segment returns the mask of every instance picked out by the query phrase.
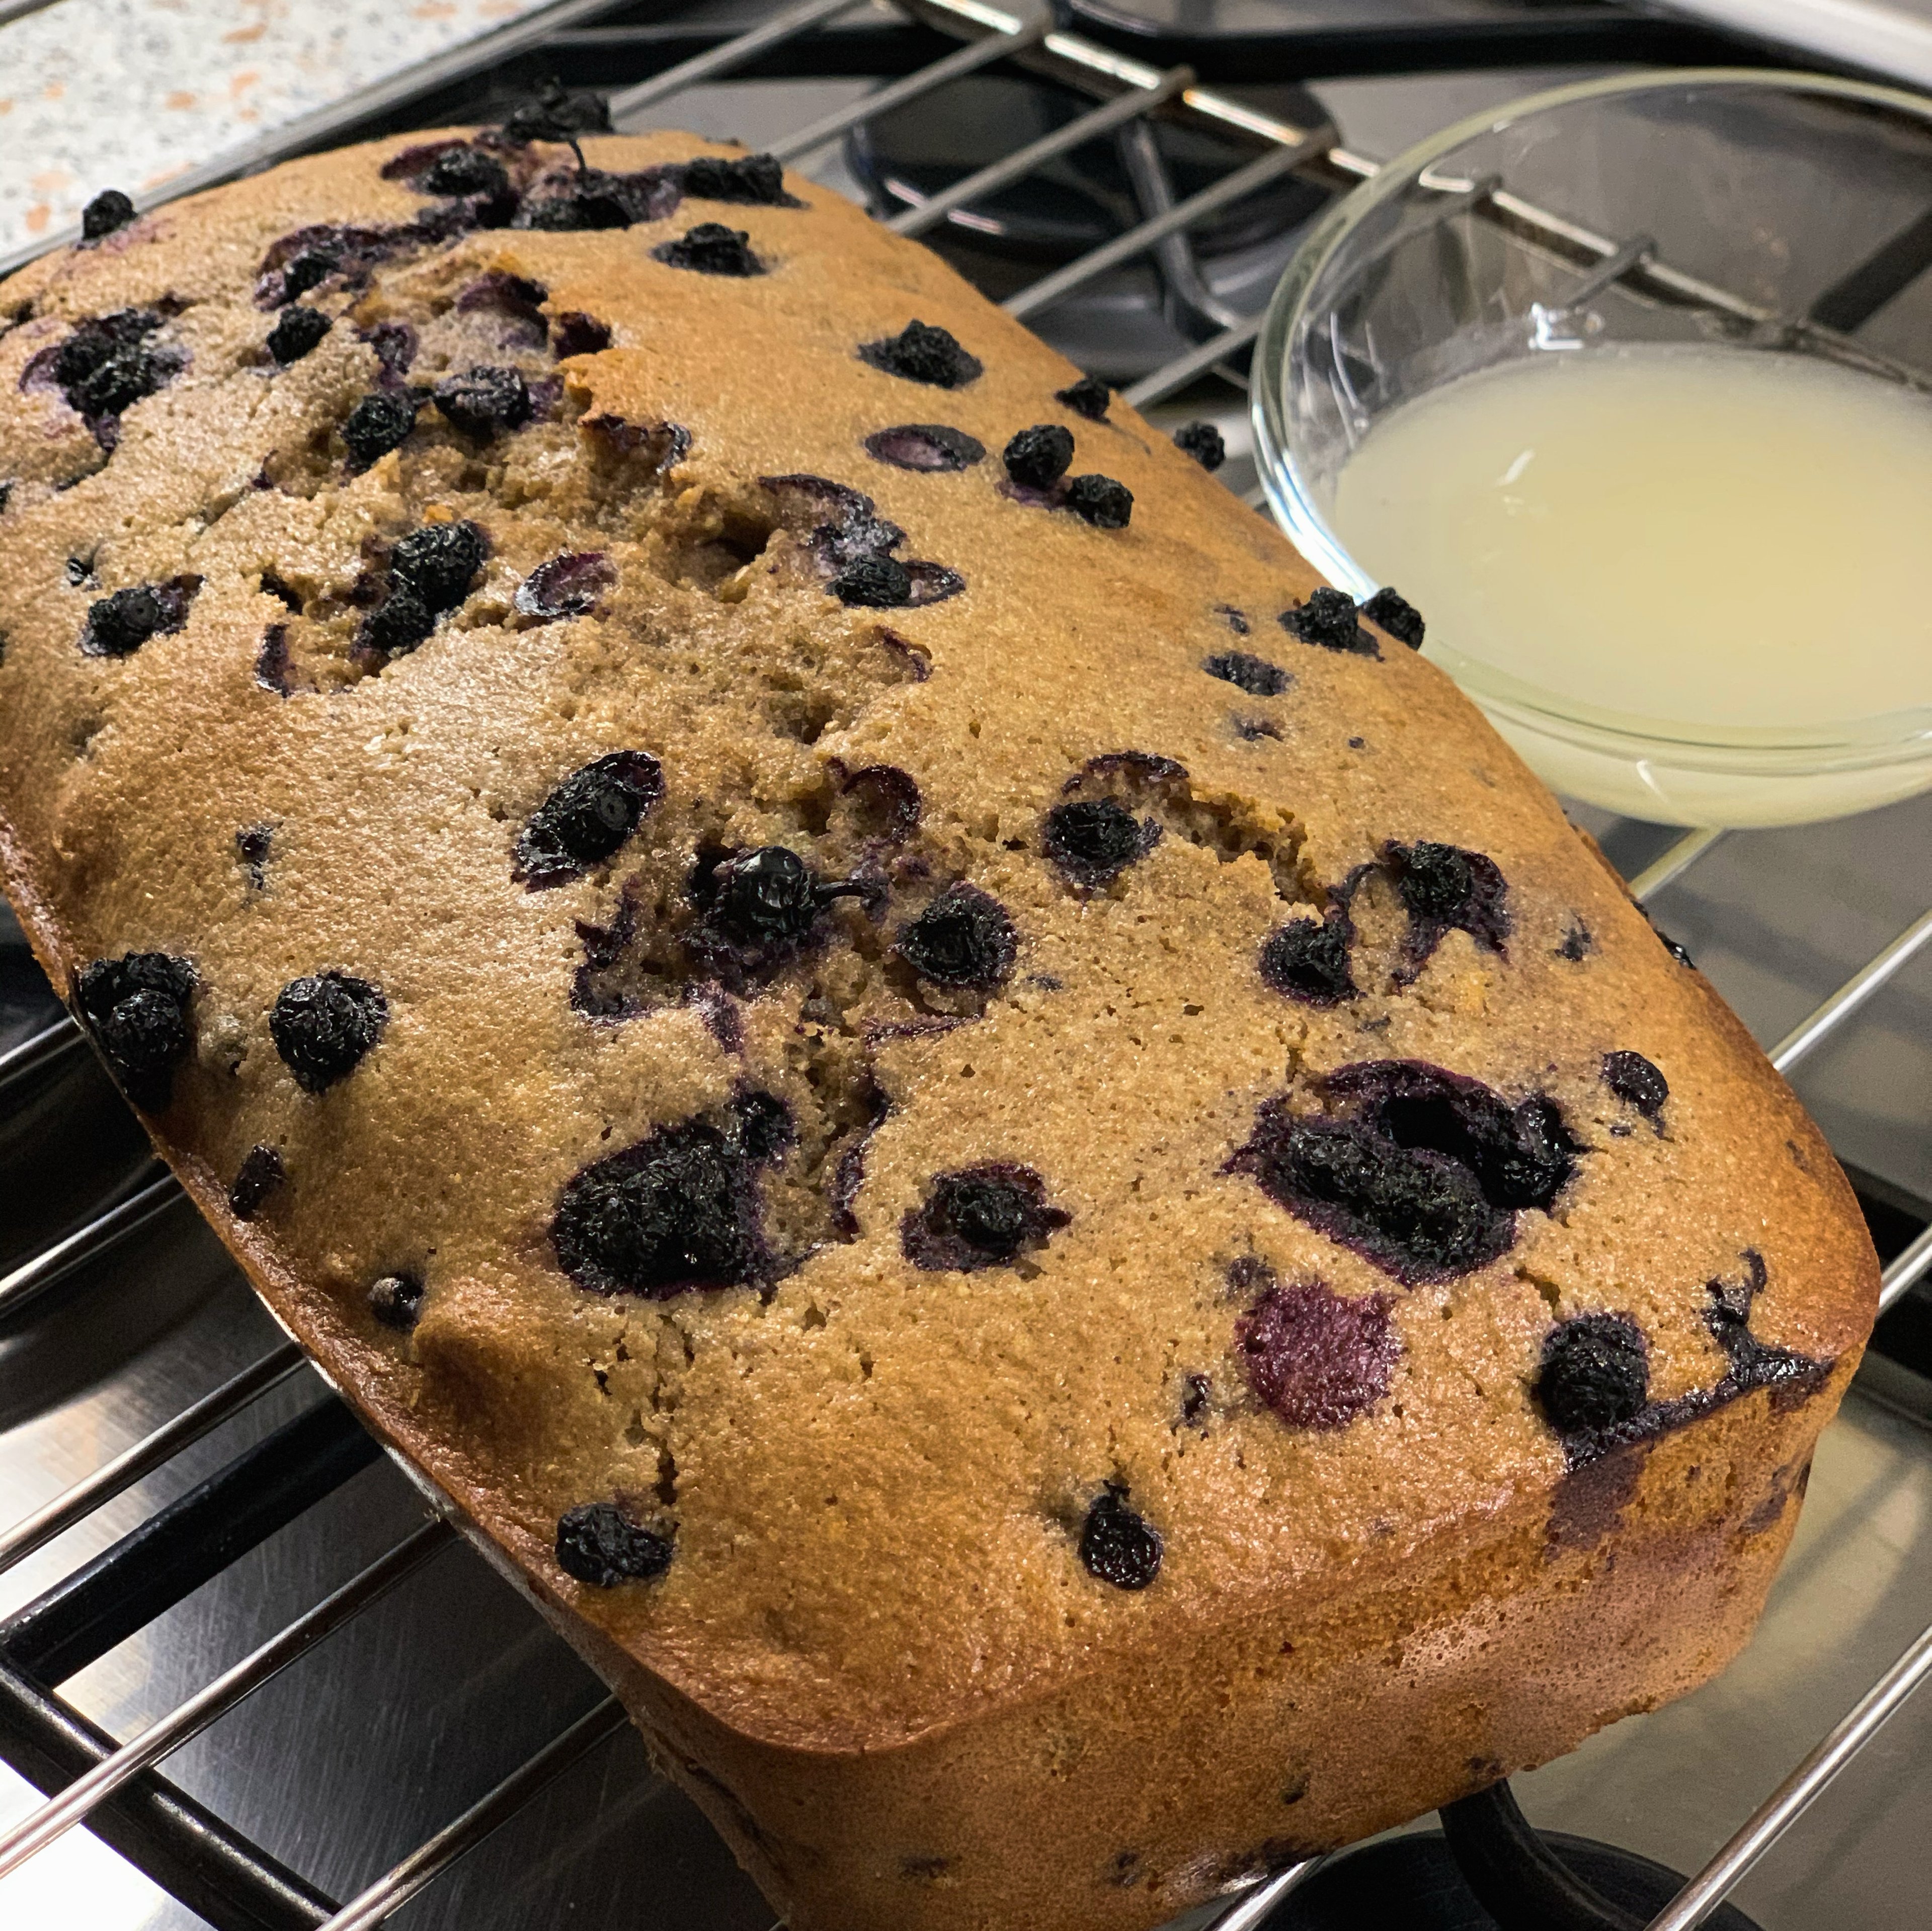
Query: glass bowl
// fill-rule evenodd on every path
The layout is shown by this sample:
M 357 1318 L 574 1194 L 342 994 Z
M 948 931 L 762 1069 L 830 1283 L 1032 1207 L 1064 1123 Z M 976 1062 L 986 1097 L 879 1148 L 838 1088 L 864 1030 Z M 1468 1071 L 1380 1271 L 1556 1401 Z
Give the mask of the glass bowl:
M 1712 69 L 1628 76 L 1546 92 L 1460 123 L 1388 164 L 1328 211 L 1282 278 L 1258 340 L 1252 388 L 1258 459 L 1274 513 L 1312 564 L 1359 598 L 1381 581 L 1349 555 L 1333 527 L 1338 479 L 1352 453 L 1394 411 L 1454 382 L 1535 356 L 1653 355 L 1659 345 L 1717 345 L 1769 358 L 1780 382 L 1802 358 L 1891 385 L 1901 406 L 1931 395 L 1932 238 L 1932 102 L 1895 89 L 1822 76 Z M 1833 685 L 1832 700 L 1797 716 L 1694 722 L 1648 714 L 1642 687 L 1622 708 L 1602 708 L 1484 658 L 1481 637 L 1431 633 L 1424 647 L 1554 789 L 1637 817 L 1698 826 L 1796 823 L 1870 808 L 1932 787 L 1932 608 L 1899 611 L 1907 691 L 1924 663 L 1924 700 L 1874 711 L 1830 662 L 1805 669 Z M 1814 556 L 1764 553 L 1756 565 L 1787 580 L 1794 602 L 1815 608 L 1817 650 L 1836 654 L 1829 568 Z M 1404 581 L 1400 558 L 1383 558 L 1388 578 L 1429 613 L 1425 585 Z

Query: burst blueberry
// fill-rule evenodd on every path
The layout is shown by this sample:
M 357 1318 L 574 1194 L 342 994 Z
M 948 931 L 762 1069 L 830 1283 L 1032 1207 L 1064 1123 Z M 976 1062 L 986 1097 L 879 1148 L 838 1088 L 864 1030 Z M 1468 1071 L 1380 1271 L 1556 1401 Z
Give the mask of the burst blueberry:
M 1271 934 L 1262 948 L 1258 967 L 1264 982 L 1278 992 L 1316 1006 L 1330 1006 L 1357 997 L 1358 990 L 1352 977 L 1350 954 L 1352 927 L 1346 917 L 1332 916 L 1324 922 L 1306 917 L 1293 920 Z
M 424 193 L 446 196 L 496 196 L 506 193 L 509 187 L 509 178 L 500 160 L 474 146 L 462 145 L 444 151 L 418 178 L 417 185 Z
M 994 990 L 1010 976 L 1016 955 L 1017 938 L 1011 919 L 998 901 L 977 888 L 961 881 L 949 886 L 898 934 L 896 949 L 920 976 L 941 986 L 986 991 Z
M 284 301 L 291 301 L 320 286 L 338 269 L 338 259 L 332 250 L 311 248 L 299 251 L 290 259 L 282 269 L 281 289 Z
M 1053 807 L 1046 815 L 1042 847 L 1047 857 L 1076 883 L 1092 888 L 1105 884 L 1148 853 L 1159 828 L 1137 821 L 1130 811 L 1112 798 L 1072 802 Z
M 161 1110 L 171 1097 L 174 1070 L 190 1051 L 194 1035 L 187 1010 L 196 982 L 195 971 L 188 960 L 160 952 L 130 952 L 117 959 L 98 960 L 80 969 L 74 982 L 74 998 L 80 1016 L 134 1102 L 151 1111 Z
M 388 1006 L 380 988 L 367 980 L 338 971 L 330 970 L 291 981 L 279 994 L 270 1016 L 270 1033 L 277 1052 L 304 1092 L 319 1095 L 352 1072 L 379 1041 L 388 1021 Z
M 1066 484 L 1061 504 L 1093 526 L 1108 530 L 1124 529 L 1129 526 L 1134 498 L 1130 490 L 1119 481 L 1101 475 L 1089 474 L 1073 477 Z
M 1030 1167 L 1006 1162 L 988 1162 L 934 1176 L 922 1206 L 905 1216 L 902 1225 L 902 1248 L 907 1258 L 922 1270 L 974 1272 L 1012 1264 L 1024 1254 L 1045 1246 L 1054 1233 L 1069 1223 L 1071 1215 L 1050 1204 L 1043 1178 Z
M 53 377 L 70 406 L 83 415 L 100 419 L 117 416 L 134 403 L 160 388 L 186 364 L 182 353 L 155 346 L 149 339 L 162 325 L 162 316 L 152 310 L 125 310 L 80 321 L 56 351 L 52 364 Z
M 860 358 L 875 369 L 902 379 L 950 390 L 967 385 L 983 373 L 983 364 L 970 352 L 946 329 L 914 319 L 896 335 L 864 343 L 857 350 Z
M 1552 1426 L 1564 1435 L 1613 1427 L 1634 1419 L 1646 1403 L 1648 1384 L 1648 1348 L 1641 1332 L 1628 1315 L 1592 1313 L 1561 1323 L 1546 1342 L 1533 1393 Z
M 1213 654 L 1204 660 L 1201 667 L 1210 676 L 1230 683 L 1252 697 L 1279 696 L 1288 688 L 1292 681 L 1290 675 L 1267 660 L 1245 652 L 1230 651 Z
M 307 356 L 329 332 L 332 322 L 322 311 L 297 304 L 283 309 L 265 342 L 267 350 L 277 364 L 285 367 Z
M 532 814 L 516 843 L 515 861 L 518 873 L 532 886 L 550 886 L 574 876 L 614 853 L 633 833 L 640 818 L 664 794 L 662 769 L 656 758 L 642 751 L 621 751 L 606 754 L 578 769 L 554 789 Z
M 1280 1420 L 1292 1427 L 1322 1431 L 1336 1430 L 1374 1407 L 1387 1393 L 1400 1349 L 1390 1319 L 1393 1297 L 1388 1294 L 1340 1297 L 1318 1282 L 1271 1285 L 1237 1321 L 1234 1341 L 1242 1367 L 1256 1395 Z
M 378 391 L 364 395 L 352 408 L 342 425 L 341 435 L 354 463 L 365 469 L 405 441 L 415 426 L 417 404 L 412 396 L 393 391 Z
M 664 1574 L 673 1561 L 674 1544 L 668 1537 L 632 1522 L 614 1503 L 599 1502 L 572 1509 L 559 1520 L 555 1554 L 559 1567 L 575 1579 L 599 1588 L 612 1588 L 627 1582 L 652 1580 Z
M 659 244 L 651 250 L 653 259 L 674 268 L 716 276 L 747 277 L 764 274 L 764 266 L 750 248 L 748 233 L 716 223 L 703 223 L 693 226 L 686 235 Z
M 182 628 L 191 593 L 183 595 L 168 585 L 143 585 L 124 589 L 91 604 L 80 639 L 82 652 L 92 656 L 123 658 L 131 655 L 155 635 L 178 631 Z
M 1010 480 L 1022 487 L 1037 490 L 1048 490 L 1067 472 L 1075 451 L 1075 439 L 1071 432 L 1060 424 L 1040 424 L 1019 431 L 1010 439 L 1003 452 L 1003 462 Z
M 478 439 L 486 439 L 503 430 L 520 427 L 530 420 L 532 403 L 523 375 L 514 367 L 500 365 L 476 365 L 442 379 L 431 392 L 438 409 L 457 429 Z
M 1095 1579 L 1124 1591 L 1138 1591 L 1150 1587 L 1159 1575 L 1164 1553 L 1162 1538 L 1156 1529 L 1127 1504 L 1128 1489 L 1117 1483 L 1108 1483 L 1088 1508 L 1079 1540 L 1078 1554 L 1082 1564 Z

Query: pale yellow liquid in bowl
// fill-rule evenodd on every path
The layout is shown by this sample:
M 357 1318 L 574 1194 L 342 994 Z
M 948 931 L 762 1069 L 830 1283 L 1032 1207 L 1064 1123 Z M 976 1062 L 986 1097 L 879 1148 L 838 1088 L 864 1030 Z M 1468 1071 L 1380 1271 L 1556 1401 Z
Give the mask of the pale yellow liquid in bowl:
M 1540 353 L 1450 383 L 1399 409 L 1372 429 L 1340 472 L 1330 520 L 1345 548 L 1376 581 L 1391 583 L 1426 614 L 1430 638 L 1539 688 L 1558 710 L 1570 704 L 1658 721 L 1668 736 L 1696 737 L 1700 728 L 1808 730 L 1932 705 L 1932 402 L 1890 382 L 1802 356 L 1736 349 L 1658 345 Z M 1834 795 L 1814 814 L 1787 802 L 1692 808 L 1640 775 L 1637 793 L 1612 799 L 1573 772 L 1544 770 L 1551 781 L 1610 804 L 1700 822 L 1762 822 L 1856 808 L 1878 796 Z M 1522 745 L 1540 769 L 1550 754 Z

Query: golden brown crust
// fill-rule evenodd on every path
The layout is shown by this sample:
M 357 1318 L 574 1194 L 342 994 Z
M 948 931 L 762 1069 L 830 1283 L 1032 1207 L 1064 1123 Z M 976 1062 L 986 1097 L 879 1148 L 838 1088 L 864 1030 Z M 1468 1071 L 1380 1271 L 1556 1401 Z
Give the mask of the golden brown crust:
M 800 206 L 683 205 L 618 231 L 423 236 L 307 296 L 334 325 L 285 369 L 264 356 L 278 240 L 314 223 L 398 229 L 435 203 L 380 171 L 408 142 L 314 158 L 161 211 L 101 247 L 50 256 L 0 287 L 0 860 L 37 952 L 64 989 L 88 961 L 154 950 L 193 962 L 193 1047 L 151 1129 L 272 1308 L 599 1666 L 800 1927 L 1144 1926 L 1266 1858 L 1377 1828 L 1690 1686 L 1744 1639 L 1795 1513 L 1786 1505 L 1873 1318 L 1876 1270 L 1848 1188 L 1791 1096 L 1700 977 L 1673 961 L 1551 800 L 1436 670 L 1384 636 L 1376 655 L 1317 648 L 1276 622 L 1316 581 L 1291 550 L 1119 402 L 1096 424 L 1054 400 L 1075 373 L 930 256 L 805 184 Z M 1420 1062 L 1557 1111 L 1574 1174 L 1486 1263 L 1406 1279 L 1282 1208 L 1239 1159 L 1274 1101 L 1346 1116 L 1340 1068 Z M 592 1294 L 560 1268 L 552 1222 L 574 1174 L 672 1123 L 729 1129 L 734 1093 L 782 1097 L 796 1139 L 755 1180 L 776 1265 L 724 1291 Z M 775 845 L 860 886 L 768 979 L 706 947 L 692 875 L 708 850 Z M 350 475 L 340 424 L 380 377 L 383 323 L 415 330 L 416 382 L 485 360 L 524 370 L 536 419 L 488 438 L 427 407 L 406 445 Z M 1242 1351 L 1267 1294 L 1319 1285 L 1378 1366 L 1326 1426 L 1284 1422 Z M 518 834 L 569 772 L 619 750 L 660 760 L 664 792 L 612 857 L 544 890 L 517 877 Z M 1648 1345 L 1648 1407 L 1611 1454 L 1558 1438 L 1532 1390 L 1558 1323 L 1622 1314 Z M 990 1162 L 1033 1168 L 1060 1224 L 1011 1266 L 929 1267 L 901 1236 L 941 1176 Z M 398 538 L 437 519 L 479 524 L 490 552 L 475 584 L 421 648 L 385 661 L 355 644 Z M 861 491 L 963 591 L 916 608 L 850 607 L 827 592 L 836 499 L 760 479 L 803 475 Z M 330 969 L 379 984 L 388 1015 L 379 1045 L 325 1092 L 303 1091 L 272 1045 L 267 1018 L 285 984 Z M 78 320 L 146 310 L 173 373 L 122 414 L 111 457 L 48 373 Z M 894 943 L 952 880 L 996 898 L 1017 934 L 1012 968 L 991 992 L 919 982 Z M 1049 421 L 1135 498 L 1129 527 L 1108 529 L 1000 486 L 1006 438 Z M 1482 856 L 1500 874 L 1507 925 L 1472 915 L 1424 958 L 1392 849 L 1426 840 Z M 596 1589 L 556 1567 L 559 1516 L 607 1499 L 675 1541 L 662 1579 Z M 1046 856 L 1045 814 L 1067 799 L 1120 801 L 1161 835 L 1111 882 L 1082 887 Z M 1257 967 L 1270 933 L 1346 906 L 1356 997 L 1314 1005 L 1273 989 Z M 1152 1588 L 1112 1588 L 1082 1566 L 1082 1522 L 1112 1483 L 1164 1540 Z M 200 579 L 183 624 L 115 658 L 79 647 L 93 601 L 184 576 Z M 985 370 L 951 390 L 881 373 L 855 352 L 916 319 L 950 330 Z M 988 451 L 959 471 L 911 472 L 868 454 L 866 436 L 905 422 L 949 424 Z M 592 613 L 543 622 L 515 597 L 548 558 L 603 554 Z M 692 273 L 650 251 L 705 220 L 748 232 L 762 275 Z M 703 144 L 664 135 L 587 144 L 612 172 L 687 159 Z M 1646 1112 L 1605 1083 L 1610 1053 L 1640 1052 L 1667 1078 L 1668 1100 Z M 371 1315 L 370 1285 L 405 1270 L 427 1289 L 412 1334 Z M 286 1174 L 244 1222 L 228 1191 L 255 1146 Z M 1291 676 L 1261 696 L 1200 667 L 1240 649 Z M 1008 1822 L 1052 1813 L 1065 1858 L 1016 1856 Z M 562 192 L 562 153 L 510 163 Z M 602 352 L 565 334 L 573 313 L 612 331 Z M 1284 1796 L 1282 1738 L 1308 1782 Z

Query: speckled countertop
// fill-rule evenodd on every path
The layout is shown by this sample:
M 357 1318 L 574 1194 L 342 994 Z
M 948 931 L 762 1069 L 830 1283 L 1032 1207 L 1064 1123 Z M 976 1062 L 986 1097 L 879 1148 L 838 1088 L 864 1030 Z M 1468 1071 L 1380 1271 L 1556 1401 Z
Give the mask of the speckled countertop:
M 113 185 L 137 195 L 192 167 L 432 56 L 537 10 L 545 0 L 62 0 L 0 27 L 0 256 L 68 227 L 94 192 Z

